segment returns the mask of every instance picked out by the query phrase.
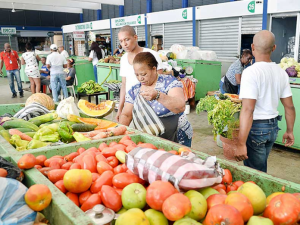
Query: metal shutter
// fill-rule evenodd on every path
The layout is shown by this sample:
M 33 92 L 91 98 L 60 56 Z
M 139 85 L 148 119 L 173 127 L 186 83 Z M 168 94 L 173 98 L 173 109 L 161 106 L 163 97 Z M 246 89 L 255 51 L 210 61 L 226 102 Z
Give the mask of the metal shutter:
M 260 31 L 262 30 L 262 15 L 258 15 L 256 16 L 252 16 L 242 17 L 242 34 L 255 34 Z
M 99 35 L 104 34 L 110 34 L 110 29 L 106 29 L 104 30 L 98 30 L 94 32 L 97 34 L 101 34 Z
M 229 58 L 237 57 L 239 53 L 239 17 L 233 18 L 214 19 L 206 20 L 201 20 L 199 24 L 200 24 L 199 33 L 199 46 L 201 50 L 208 50 L 215 51 L 218 57 Z
M 115 28 L 114 31 L 115 38 L 114 39 L 113 48 L 116 49 L 117 48 L 119 43 L 118 34 L 120 30 L 120 28 Z
M 186 46 L 192 46 L 193 44 L 193 28 L 192 21 L 187 21 L 187 22 L 167 23 L 165 24 L 164 33 L 164 49 L 168 49 L 174 44 L 180 44 Z
M 19 51 L 17 37 L 15 36 L 13 36 L 10 38 L 11 42 L 11 48 L 16 51 Z M 0 45 L 2 50 L 4 49 L 4 45 L 5 43 L 9 43 L 9 37 L 7 36 L 0 36 Z
M 145 26 L 137 26 L 137 29 L 138 41 L 145 41 Z
M 151 25 L 151 36 L 154 36 L 163 35 L 163 24 L 155 24 Z

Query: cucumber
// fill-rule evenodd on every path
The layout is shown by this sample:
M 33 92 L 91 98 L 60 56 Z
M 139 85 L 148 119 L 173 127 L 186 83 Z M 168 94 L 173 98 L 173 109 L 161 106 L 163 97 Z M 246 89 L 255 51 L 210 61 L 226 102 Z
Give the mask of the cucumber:
M 36 132 L 25 132 L 25 134 L 33 138 L 33 136 L 34 136 Z
M 58 118 L 58 114 L 56 113 L 49 113 L 47 114 L 35 117 L 29 120 L 29 122 L 31 122 L 38 126 L 44 123 L 46 123 Z
M 2 130 L 6 130 L 3 128 L 4 127 L 0 125 L 0 131 Z
M 10 142 L 11 134 L 10 136 L 9 131 L 5 130 L 1 130 L 0 133 L 0 134 L 6 141 L 10 143 Z
M 11 120 L 7 121 L 3 124 L 3 128 L 7 130 L 13 128 L 27 128 L 31 129 L 35 131 L 38 131 L 39 129 L 36 125 L 30 122 L 24 120 L 18 119 L 14 120 Z
M 34 132 L 34 130 L 29 128 L 13 128 L 16 129 L 23 133 L 30 132 Z
M 98 125 L 84 124 L 80 124 L 76 123 L 72 125 L 72 128 L 74 132 L 86 132 L 93 131 L 97 126 Z

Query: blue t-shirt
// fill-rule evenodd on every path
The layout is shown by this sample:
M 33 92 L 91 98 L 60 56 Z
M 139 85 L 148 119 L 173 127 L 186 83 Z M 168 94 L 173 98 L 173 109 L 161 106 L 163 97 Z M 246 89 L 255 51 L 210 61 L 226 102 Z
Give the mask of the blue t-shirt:
M 49 71 L 46 65 L 43 65 L 41 68 L 41 70 L 45 70 L 46 72 L 50 72 Z M 46 77 L 50 74 L 42 73 L 41 73 L 41 76 L 44 76 Z

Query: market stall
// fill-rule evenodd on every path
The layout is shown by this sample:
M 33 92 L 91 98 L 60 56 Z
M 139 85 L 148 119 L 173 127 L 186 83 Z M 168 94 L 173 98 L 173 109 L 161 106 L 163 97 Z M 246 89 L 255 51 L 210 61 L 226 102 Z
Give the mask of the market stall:
M 73 56 L 74 57 L 70 57 L 75 59 L 75 64 L 74 64 L 76 71 L 77 82 L 78 81 L 77 87 L 81 85 L 83 83 L 87 81 L 91 80 L 95 81 L 92 62 L 88 61 L 88 59 L 87 57 Z

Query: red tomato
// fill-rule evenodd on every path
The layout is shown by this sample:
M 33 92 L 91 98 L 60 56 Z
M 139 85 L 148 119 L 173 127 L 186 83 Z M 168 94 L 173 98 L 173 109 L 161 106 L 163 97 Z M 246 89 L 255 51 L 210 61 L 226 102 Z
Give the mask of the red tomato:
M 51 171 L 51 168 L 49 167 L 44 167 L 38 170 L 45 176 L 48 176 L 49 171 Z
M 152 144 L 150 143 L 141 143 L 143 144 L 138 144 L 138 147 L 147 148 L 156 149 L 157 151 L 158 148 Z
M 294 196 L 299 199 L 300 202 L 300 193 L 293 193 Z
M 115 189 L 107 185 L 103 185 L 100 193 L 101 197 L 101 199 L 104 205 L 109 208 L 115 211 L 115 212 L 119 211 L 122 207 L 122 202 L 121 197 Z
M 103 161 L 107 163 L 108 163 L 107 159 L 100 153 L 101 154 L 96 155 L 96 161 L 98 162 Z
M 85 148 L 81 147 L 77 150 L 77 153 L 82 154 L 85 150 Z
M 112 166 L 114 168 L 119 164 L 119 160 L 114 156 L 111 156 L 107 158 L 108 164 Z
M 224 189 L 218 188 L 220 189 L 215 189 L 221 194 L 222 194 L 226 195 L 226 191 Z
M 232 182 L 232 175 L 230 171 L 231 170 L 225 169 L 224 168 L 224 172 L 225 176 L 224 174 L 222 181 L 222 185 L 223 184 L 227 185 L 225 184 L 231 184 Z
M 79 201 L 80 205 L 84 205 L 82 204 L 93 194 L 89 191 L 91 190 L 88 190 L 84 192 L 79 195 Z
M 56 182 L 55 185 L 61 192 L 66 193 L 67 191 L 64 185 L 63 180 L 60 180 Z
M 53 169 L 49 171 L 48 174 L 48 179 L 53 183 L 55 183 L 60 180 L 63 180 L 65 173 L 69 170 L 59 169 Z
M 72 162 L 74 158 L 78 156 L 80 154 L 77 152 L 73 152 L 68 155 L 64 157 L 64 160 L 67 162 Z
M 52 197 L 51 191 L 50 190 L 46 185 L 40 184 L 34 184 L 36 185 L 32 185 L 27 191 L 24 196 L 24 199 L 27 204 L 32 210 L 36 211 L 40 211 L 46 208 L 50 204 Z
M 124 144 L 125 141 L 131 140 L 130 136 L 126 135 L 127 136 L 122 137 L 120 141 L 119 140 L 119 144 Z
M 223 204 L 219 204 L 214 206 L 209 210 L 203 223 L 203 225 L 210 225 L 221 224 L 240 225 L 244 225 L 244 222 L 242 216 L 238 210 L 232 206 Z
M 131 146 L 131 145 L 136 147 L 137 146 L 136 143 L 135 143 L 131 140 L 125 140 L 127 141 L 123 141 L 125 142 L 121 144 L 124 144 L 126 146 Z
M 50 167 L 50 163 L 55 161 L 59 163 L 60 167 L 61 166 L 65 163 L 66 163 L 64 159 L 56 157 L 51 157 L 51 158 L 46 160 L 44 163 L 44 164 L 46 167 Z
M 115 154 L 117 151 L 117 149 L 110 147 L 108 147 L 104 149 L 103 148 L 102 155 L 107 158 L 111 156 L 115 156 Z
M 35 165 L 34 168 L 39 169 L 43 168 L 42 167 L 41 165 Z M 0 169 L 2 169 L 1 167 Z
M 90 188 L 90 190 L 92 193 L 96 193 L 100 192 L 103 185 L 107 185 L 112 186 L 112 180 L 114 176 L 114 173 L 111 171 L 106 171 L 102 173 L 98 179 L 94 182 Z
M 112 148 L 122 151 L 126 151 L 125 150 L 127 146 L 126 146 L 122 144 L 116 144 L 118 145 L 114 145 Z
M 219 189 L 224 189 L 222 190 L 226 191 L 226 186 L 223 184 L 217 184 L 211 187 L 216 190 Z
M 127 167 L 125 169 L 123 165 L 124 165 L 127 166 L 125 164 L 121 165 L 119 165 L 114 168 L 114 174 L 125 173 L 127 171 Z
M 74 163 L 70 166 L 69 170 L 76 169 L 81 169 L 81 168 L 80 164 L 76 163 Z
M 178 152 L 175 150 L 171 150 L 173 151 L 168 151 L 168 153 L 171 153 L 175 155 L 178 155 Z
M 93 156 L 88 154 L 89 155 L 85 155 L 82 160 L 83 164 L 83 168 L 81 169 L 86 169 L 90 171 L 92 173 L 97 172 L 96 164 L 96 160 L 95 159 Z
M 191 211 L 192 207 L 191 203 L 188 197 L 187 197 L 181 193 L 176 193 L 167 198 L 164 202 L 162 208 L 163 213 L 167 219 L 171 221 L 175 221 L 180 219 L 182 218 Z
M 112 141 L 114 142 L 112 142 L 107 146 L 112 147 L 118 144 L 119 143 Z
M 53 169 L 60 169 L 61 167 L 59 162 L 57 161 L 51 161 L 49 165 L 50 168 Z
M 114 186 L 121 189 L 125 188 L 128 185 L 134 183 L 138 183 L 139 179 L 138 179 L 139 177 L 133 174 L 125 173 L 121 173 L 114 176 L 112 181 Z
M 115 189 L 120 196 L 122 196 L 122 193 L 123 189 L 119 189 L 115 188 Z
M 29 169 L 33 168 L 36 164 L 36 159 L 34 155 L 30 154 L 26 154 L 22 156 L 18 161 L 18 167 L 21 169 Z
M 68 162 L 64 164 L 63 164 L 61 168 L 64 169 L 69 170 L 71 166 L 73 163 L 72 162 Z
M 81 208 L 84 212 L 88 210 L 93 208 L 95 205 L 100 204 L 101 204 L 101 199 L 99 195 L 97 194 L 93 194 L 85 201 L 84 202 L 81 207 Z
M 104 148 L 107 148 L 108 146 L 106 143 L 102 142 L 99 146 L 99 150 L 102 152 Z
M 238 187 L 238 188 L 245 183 L 242 181 L 236 181 L 232 183 Z
M 226 193 L 229 193 L 231 191 L 236 191 L 238 188 L 236 185 L 232 184 L 228 185 L 227 186 Z
M 95 182 L 100 176 L 98 173 L 92 173 L 92 182 Z
M 66 194 L 66 195 L 73 203 L 79 207 L 79 200 L 78 195 L 74 193 L 69 192 L 67 193 Z
M 97 170 L 100 175 L 104 172 L 107 171 L 112 171 L 113 173 L 113 169 L 109 164 L 102 161 L 101 161 L 97 163 Z
M 207 199 L 207 208 L 208 210 L 214 206 L 220 204 L 225 204 L 225 201 L 227 197 L 226 193 L 224 194 L 216 194 L 210 195 Z M 221 189 L 221 190 L 225 191 L 222 189 Z
M 36 165 L 44 166 L 44 163 L 47 159 L 45 155 L 40 155 L 36 157 Z
M 272 220 L 274 224 L 275 225 L 292 225 L 297 224 L 300 218 L 300 201 L 294 195 L 286 193 L 287 194 L 282 194 L 275 197 L 271 200 L 264 212 L 263 216 L 268 218 Z

